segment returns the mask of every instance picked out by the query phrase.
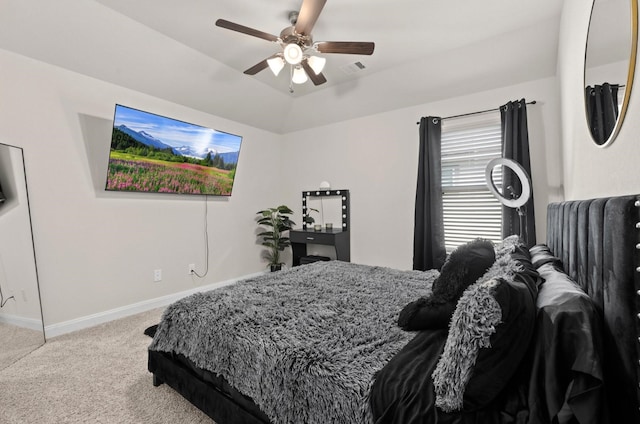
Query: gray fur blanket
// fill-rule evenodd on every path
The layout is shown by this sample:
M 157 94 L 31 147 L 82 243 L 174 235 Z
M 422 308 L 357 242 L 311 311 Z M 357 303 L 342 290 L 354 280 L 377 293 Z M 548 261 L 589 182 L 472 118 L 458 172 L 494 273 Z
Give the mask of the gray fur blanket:
M 415 334 L 403 331 L 396 324 L 399 312 L 408 302 L 430 294 L 433 281 L 438 275 L 437 271 L 401 271 L 387 268 L 333 261 L 321 262 L 263 275 L 212 291 L 192 295 L 167 307 L 149 350 L 182 353 L 199 367 L 221 375 L 239 391 L 252 398 L 274 424 L 323 423 L 348 424 L 369 422 L 368 393 L 375 375 Z

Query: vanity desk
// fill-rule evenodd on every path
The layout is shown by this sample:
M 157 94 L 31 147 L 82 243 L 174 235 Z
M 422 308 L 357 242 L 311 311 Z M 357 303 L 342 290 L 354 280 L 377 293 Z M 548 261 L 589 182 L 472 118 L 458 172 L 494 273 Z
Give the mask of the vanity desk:
M 293 260 L 293 266 L 297 266 L 301 264 L 301 259 L 307 256 L 307 244 L 313 244 L 334 246 L 337 260 L 348 262 L 350 261 L 350 242 L 349 219 L 349 190 L 341 190 L 324 190 L 306 191 L 302 192 L 302 200 L 303 228 L 291 230 L 289 234 L 292 248 Z M 336 198 L 340 200 L 340 206 L 341 224 L 333 226 L 333 228 L 327 228 L 323 225 L 321 231 L 314 230 L 313 225 L 307 224 L 306 217 L 308 217 L 311 211 L 308 203 L 318 197 L 321 202 L 324 197 Z

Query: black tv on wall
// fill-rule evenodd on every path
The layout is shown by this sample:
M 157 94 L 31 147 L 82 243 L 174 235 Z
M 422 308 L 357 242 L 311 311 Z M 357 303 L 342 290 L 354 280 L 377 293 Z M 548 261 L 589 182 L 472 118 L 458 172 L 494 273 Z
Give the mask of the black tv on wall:
M 240 136 L 158 115 L 121 105 L 116 104 L 115 109 L 107 176 L 106 191 L 121 191 L 230 196 L 233 188 L 242 140 Z

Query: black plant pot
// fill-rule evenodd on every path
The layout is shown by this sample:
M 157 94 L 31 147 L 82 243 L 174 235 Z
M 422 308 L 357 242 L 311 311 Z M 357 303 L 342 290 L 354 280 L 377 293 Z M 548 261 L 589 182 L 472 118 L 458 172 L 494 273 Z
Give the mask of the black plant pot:
M 281 271 L 280 270 L 282 269 L 282 265 L 280 264 L 271 264 L 270 267 L 271 272 Z

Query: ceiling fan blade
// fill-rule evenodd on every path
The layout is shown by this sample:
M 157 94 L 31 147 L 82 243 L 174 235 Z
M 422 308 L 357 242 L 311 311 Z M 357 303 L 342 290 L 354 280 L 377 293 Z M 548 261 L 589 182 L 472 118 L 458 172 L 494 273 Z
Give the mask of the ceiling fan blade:
M 374 51 L 375 43 L 371 42 L 319 42 L 314 44 L 320 53 L 331 53 L 348 54 L 371 55 Z
M 274 42 L 278 41 L 278 37 L 274 35 L 267 33 L 235 23 L 222 19 L 218 19 L 215 24 L 220 27 L 238 32 L 260 38 L 270 41 Z
M 295 29 L 296 33 L 303 35 L 310 35 L 313 28 L 327 0 L 303 0 L 303 2 L 296 22 Z
M 250 75 L 254 75 L 268 67 L 268 63 L 267 61 L 269 58 L 260 62 L 248 69 L 244 71 L 244 74 Z
M 327 81 L 323 74 L 322 73 L 316 74 L 313 70 L 309 64 L 307 59 L 306 59 L 301 62 L 301 64 L 307 75 L 314 85 L 320 85 L 327 82 Z

